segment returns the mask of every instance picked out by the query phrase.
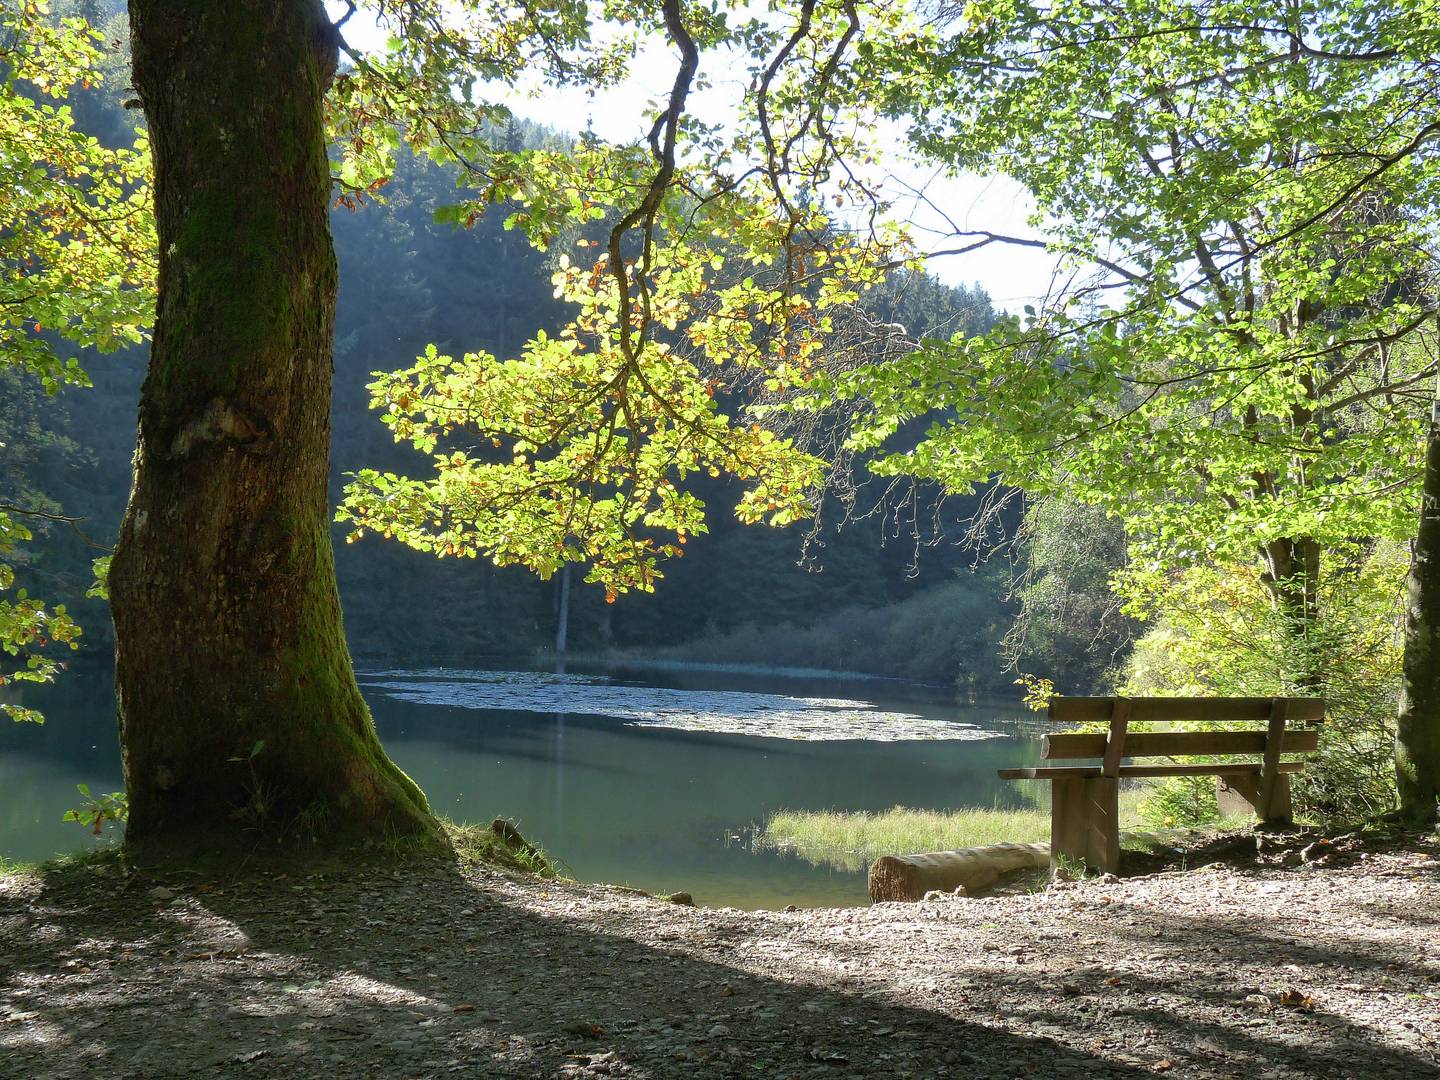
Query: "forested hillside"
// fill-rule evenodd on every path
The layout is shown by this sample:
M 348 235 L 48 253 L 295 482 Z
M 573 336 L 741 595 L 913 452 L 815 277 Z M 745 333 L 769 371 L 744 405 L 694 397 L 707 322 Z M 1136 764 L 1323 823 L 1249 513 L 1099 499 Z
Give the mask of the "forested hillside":
M 342 273 L 337 340 L 333 467 L 335 479 L 363 466 L 416 471 L 424 459 L 407 446 L 397 446 L 367 408 L 369 372 L 404 366 L 430 342 L 446 353 L 481 349 L 502 356 L 514 355 L 536 327 L 554 328 L 565 314 L 550 285 L 554 256 L 535 252 L 518 233 L 504 230 L 502 210 L 480 218 L 468 232 L 432 222 L 435 210 L 453 197 L 453 181 L 439 170 L 410 161 L 386 190 L 387 204 L 334 213 L 333 223 Z M 888 538 L 872 523 L 829 532 L 807 566 L 800 566 L 804 525 L 782 530 L 741 527 L 730 513 L 722 481 L 710 484 L 711 534 L 697 538 L 652 594 L 629 594 L 611 606 L 593 586 L 573 589 L 569 637 L 574 648 L 649 648 L 743 625 L 819 620 L 836 611 L 877 608 L 903 600 L 969 566 L 972 556 L 942 548 L 929 549 L 913 575 L 914 545 L 904 537 Z M 447 562 L 368 538 L 337 549 L 337 560 L 352 646 L 360 654 L 461 656 L 532 649 L 553 639 L 556 587 L 519 570 L 498 570 L 479 561 Z M 993 318 L 988 299 L 977 290 L 949 289 L 927 278 L 904 275 L 880 296 L 887 317 L 918 333 L 934 327 L 981 329 Z M 555 136 L 518 122 L 502 138 L 528 146 Z
M 974 686 L 999 680 L 998 639 L 1005 631 L 1001 574 L 973 574 L 974 553 L 942 542 L 918 554 L 914 538 L 874 517 L 839 528 L 828 522 L 804 551 L 805 524 L 784 529 L 742 527 L 728 510 L 734 501 L 722 479 L 698 485 L 711 507 L 711 534 L 696 537 L 653 594 L 631 593 L 607 605 L 603 590 L 574 582 L 569 623 L 572 650 L 649 650 L 692 643 L 687 655 L 744 661 L 851 667 Z M 437 209 L 455 201 L 454 175 L 423 161 L 406 157 L 384 191 L 384 202 L 331 211 L 341 282 L 336 334 L 331 498 L 338 500 L 345 475 L 361 468 L 423 470 L 424 457 L 393 440 L 368 407 L 371 373 L 405 366 L 430 343 L 445 351 L 514 355 L 535 329 L 559 326 L 566 310 L 550 283 L 559 251 L 537 252 L 519 232 L 505 230 L 506 209 L 500 206 L 465 229 L 435 221 Z M 0 373 L 0 500 L 80 519 L 41 524 L 19 573 L 46 596 L 68 605 L 84 628 L 84 655 L 106 657 L 112 641 L 105 601 L 86 597 L 93 559 L 112 547 L 129 490 L 144 349 L 83 357 L 95 387 L 49 397 L 17 371 Z M 530 652 L 553 642 L 558 587 L 519 569 L 498 569 L 481 560 L 443 561 L 372 537 L 347 545 L 337 528 L 337 568 L 352 651 L 359 657 L 450 660 Z M 866 302 L 884 320 L 903 324 L 912 335 L 984 332 L 994 319 L 989 300 L 979 289 L 950 288 L 922 275 L 899 271 Z M 135 114 L 122 108 L 124 78 L 110 80 L 109 97 L 82 92 L 74 103 L 80 122 L 108 143 L 124 142 Z M 512 148 L 564 144 L 564 137 L 518 120 L 494 135 Z M 951 517 L 965 517 L 965 500 L 955 500 Z

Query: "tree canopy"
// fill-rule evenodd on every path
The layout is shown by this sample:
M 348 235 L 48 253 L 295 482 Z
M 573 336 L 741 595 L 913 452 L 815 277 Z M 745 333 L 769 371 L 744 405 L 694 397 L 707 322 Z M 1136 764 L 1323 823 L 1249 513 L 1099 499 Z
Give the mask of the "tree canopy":
M 1183 561 L 1232 557 L 1277 539 L 1307 536 L 1326 546 L 1354 536 L 1403 536 L 1411 532 L 1423 409 L 1435 371 L 1430 274 L 1440 166 L 1427 148 L 1434 131 L 1433 29 L 1413 11 L 1368 7 L 1347 24 L 1336 5 L 1298 5 L 1273 26 L 1257 25 L 1234 4 L 1103 3 L 1010 6 L 932 40 L 919 63 L 922 89 L 890 101 L 913 117 L 916 144 L 955 167 L 1002 169 L 1028 186 L 1077 279 L 1056 302 L 1003 321 L 987 335 L 931 342 L 902 362 L 864 368 L 813 390 L 866 396 L 877 412 L 854 438 L 865 447 L 879 446 L 900 424 L 937 408 L 953 410 L 918 449 L 880 464 L 962 485 L 1001 478 L 1040 495 L 1060 494 L 1102 506 L 1126 520 L 1139 544 Z
M 686 477 L 727 474 L 748 482 L 736 511 L 741 520 L 784 525 L 808 514 L 825 467 L 790 438 L 745 415 L 739 391 L 758 382 L 771 394 L 810 378 L 821 356 L 852 334 L 847 311 L 897 263 L 901 237 L 892 227 L 856 229 L 846 215 L 873 204 L 873 192 L 830 176 L 844 162 L 873 155 L 874 114 L 858 109 L 860 33 L 910 32 L 900 8 L 804 3 L 782 17 L 756 17 L 738 9 L 689 7 L 673 0 L 662 5 L 617 5 L 600 15 L 581 3 L 515 15 L 480 3 L 380 10 L 395 33 L 383 55 L 353 54 L 354 71 L 341 76 L 336 101 L 344 182 L 356 193 L 378 190 L 401 140 L 462 169 L 461 196 L 445 216 L 468 224 L 498 201 L 520 204 L 507 220 L 540 245 L 574 245 L 560 256 L 555 289 L 577 312 L 557 334 L 538 334 L 511 360 L 473 351 L 455 360 L 435 351 L 371 387 L 393 433 L 433 456 L 435 476 L 420 480 L 368 470 L 357 475 L 341 512 L 360 535 L 369 528 L 441 555 L 477 553 L 549 574 L 566 561 L 581 562 L 610 595 L 652 587 L 661 561 L 681 555 L 687 536 L 706 530 L 703 506 Z M 629 76 L 645 38 L 665 40 L 676 59 L 673 85 L 639 146 L 583 140 L 571 151 L 505 150 L 485 135 L 485 125 L 505 113 L 479 80 L 526 78 L 605 85 Z M 704 56 L 728 55 L 746 66 L 750 86 L 730 123 L 707 127 L 686 110 Z

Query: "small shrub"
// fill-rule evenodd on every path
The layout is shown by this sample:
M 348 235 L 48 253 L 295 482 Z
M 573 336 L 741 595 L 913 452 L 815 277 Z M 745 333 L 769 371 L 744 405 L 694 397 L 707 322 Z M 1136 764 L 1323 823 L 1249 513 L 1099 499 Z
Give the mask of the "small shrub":
M 1196 828 L 1214 822 L 1219 816 L 1214 776 L 1193 777 L 1181 776 L 1168 778 L 1152 787 L 1139 805 L 1139 811 L 1144 820 L 1153 826 L 1167 828 Z
M 1374 817 L 1394 806 L 1393 742 L 1401 668 L 1402 589 L 1407 555 L 1402 544 L 1380 543 L 1368 548 L 1329 553 L 1330 573 L 1322 580 L 1319 617 L 1299 639 L 1249 567 L 1198 567 L 1174 574 L 1131 572 L 1121 585 L 1130 594 L 1132 610 L 1153 619 L 1149 631 L 1138 641 L 1117 688 L 1120 693 L 1135 695 L 1260 696 L 1323 696 L 1326 701 L 1326 722 L 1320 729 L 1320 747 L 1292 782 L 1296 813 L 1321 820 L 1346 821 Z M 1174 783 L 1161 785 L 1179 815 L 1201 813 L 1209 796 Z
M 82 806 L 65 811 L 62 820 L 83 825 L 90 829 L 94 836 L 100 837 L 107 823 L 123 824 L 128 818 L 128 798 L 124 792 L 103 793 L 95 797 L 86 784 L 76 784 L 77 790 L 83 799 Z

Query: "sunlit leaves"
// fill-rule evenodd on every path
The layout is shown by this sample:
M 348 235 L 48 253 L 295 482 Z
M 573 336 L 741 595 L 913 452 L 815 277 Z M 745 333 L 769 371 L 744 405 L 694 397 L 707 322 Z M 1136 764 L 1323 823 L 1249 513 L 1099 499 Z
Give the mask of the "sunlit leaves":
M 905 255 L 904 237 L 891 228 L 855 230 L 845 214 L 884 209 L 856 178 L 831 182 L 843 159 L 855 170 L 874 158 L 874 113 L 863 97 L 855 41 L 862 23 L 878 33 L 906 26 L 903 8 L 885 4 L 810 3 L 761 13 L 726 4 L 643 4 L 618 1 L 602 5 L 419 4 L 383 12 L 396 36 L 381 54 L 356 57 L 332 97 L 332 124 L 340 140 L 339 169 L 351 202 L 374 189 L 400 140 L 458 170 L 456 202 L 437 216 L 460 227 L 497 211 L 539 248 L 557 249 L 556 295 L 571 303 L 575 315 L 556 337 L 538 333 L 517 358 L 503 360 L 475 351 L 453 360 L 433 349 L 410 368 L 381 378 L 370 389 L 395 437 L 432 456 L 433 474 L 420 478 L 366 471 L 354 477 L 339 515 L 354 524 L 353 539 L 370 531 L 443 556 L 483 556 L 548 575 L 567 562 L 583 563 L 610 595 L 652 588 L 665 559 L 683 557 L 686 537 L 706 531 L 705 507 L 688 484 L 695 476 L 730 476 L 744 485 L 735 510 L 741 521 L 786 525 L 807 515 L 823 473 L 821 463 L 769 429 L 745 405 L 758 393 L 774 396 L 810 382 L 834 336 L 836 311 L 854 303 Z M 598 88 L 632 73 L 636 44 L 663 41 L 676 59 L 676 83 L 635 126 L 650 136 L 617 145 L 586 136 L 552 148 L 512 150 L 488 126 L 525 90 L 576 82 Z M 706 79 L 684 74 L 692 50 L 750 72 L 751 86 L 732 123 L 716 127 L 668 109 Z
M 154 235 L 148 187 L 149 153 L 143 134 L 130 147 L 110 148 L 77 129 L 65 96 L 98 83 L 99 37 L 81 19 L 50 20 L 43 4 L 29 0 L 0 0 L 0 365 L 23 369 L 52 394 L 64 385 L 89 385 L 78 361 L 59 350 L 59 343 L 107 351 L 141 340 L 153 314 Z M 0 683 L 50 681 L 62 665 L 46 650 L 75 645 L 80 632 L 61 605 L 51 608 L 16 586 L 11 565 L 0 564 L 0 649 L 11 662 L 0 668 Z M 0 557 L 32 538 L 20 507 L 0 510 Z M 0 709 L 16 720 L 39 720 L 36 711 L 9 703 Z
M 874 406 L 851 442 L 872 451 L 917 417 L 940 416 L 916 450 L 881 458 L 877 470 L 931 478 L 957 490 L 994 480 L 1101 507 L 1125 521 L 1136 555 L 1173 568 L 1253 559 L 1261 544 L 1296 536 L 1335 546 L 1355 537 L 1402 537 L 1413 531 L 1419 455 L 1438 354 L 1431 273 L 1440 213 L 1440 78 L 1433 64 L 1440 26 L 1411 3 L 1353 6 L 1314 0 L 1273 15 L 1229 0 L 1176 5 L 1160 0 L 1007 0 L 966 5 L 962 16 L 905 51 L 877 45 L 880 63 L 923 76 L 885 90 L 886 106 L 910 125 L 917 149 L 955 167 L 1007 172 L 1028 187 L 1077 281 L 1059 300 L 996 326 L 986 338 L 927 343 L 915 357 L 812 384 L 813 401 L 823 407 L 835 394 Z
M 98 82 L 97 36 L 79 19 L 50 23 L 37 4 L 0 1 L 0 52 L 0 291 L 0 363 L 28 368 L 51 393 L 66 383 L 85 385 L 88 379 L 75 361 L 58 356 L 52 344 L 57 338 L 106 351 L 140 340 L 153 309 L 154 238 L 148 191 L 149 154 L 143 135 L 128 148 L 109 148 L 75 128 L 69 105 L 61 103 L 69 89 Z
M 353 537 L 370 530 L 440 556 L 489 558 L 499 565 L 520 564 L 546 577 L 568 561 L 588 564 L 588 580 L 601 583 L 610 595 L 653 588 L 662 559 L 682 556 L 687 537 L 707 532 L 702 502 L 682 487 L 688 475 L 728 473 L 750 483 L 736 511 L 743 520 L 783 525 L 806 514 L 808 496 L 818 477 L 818 463 L 762 428 L 735 423 L 719 409 L 694 368 L 662 344 L 651 343 L 637 372 L 613 350 L 587 350 L 575 337 L 553 339 L 540 333 L 519 358 L 503 362 L 483 353 L 451 359 L 432 348 L 410 369 L 381 376 L 371 387 L 373 402 L 396 437 L 431 455 L 435 474 L 425 481 L 364 470 L 350 484 L 339 516 L 353 523 Z
M 0 562 L 0 594 L 8 594 L 0 598 L 0 651 L 13 660 L 0 675 L 0 686 L 17 682 L 45 683 L 51 681 L 63 665 L 44 651 L 56 646 L 75 648 L 80 631 L 67 614 L 64 606 L 47 607 L 44 602 L 29 596 L 25 588 L 16 589 L 13 570 L 8 564 Z M 0 511 L 0 555 L 10 554 L 17 544 L 32 539 L 29 530 L 7 513 Z M 42 717 L 35 710 L 11 703 L 0 703 L 0 712 L 17 721 L 38 722 Z

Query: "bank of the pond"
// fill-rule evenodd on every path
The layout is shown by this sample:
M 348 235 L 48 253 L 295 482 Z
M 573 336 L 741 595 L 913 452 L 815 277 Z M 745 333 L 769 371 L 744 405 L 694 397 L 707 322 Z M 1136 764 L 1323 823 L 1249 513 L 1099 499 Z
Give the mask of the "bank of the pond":
M 756 831 L 754 841 L 757 847 L 789 853 L 815 865 L 856 871 L 878 856 L 956 850 L 1000 843 L 1046 841 L 1050 834 L 1050 808 L 1041 806 L 1013 808 L 966 808 L 955 810 L 934 810 L 897 806 L 878 812 L 780 810 L 772 813 Z M 1121 800 L 1121 828 L 1136 829 L 1143 825 L 1139 807 L 1146 794 L 1141 788 L 1123 790 Z
M 787 666 L 770 663 L 717 661 L 660 657 L 648 652 L 612 649 L 599 652 L 569 653 L 562 657 L 550 652 L 538 652 L 534 658 L 536 668 L 555 668 L 602 669 L 647 672 L 671 672 L 683 674 L 736 675 L 749 678 L 817 680 L 840 683 L 889 683 L 947 691 L 948 685 L 865 671 L 807 666 Z
M 606 887 L 551 881 L 440 861 L 376 870 L 216 879 L 126 871 L 104 862 L 0 879 L 0 1057 L 5 1075 L 57 1077 L 252 1076 L 722 1077 L 1059 1077 L 1332 1080 L 1423 1077 L 1440 1069 L 1440 962 L 1427 933 L 1440 916 L 1440 849 L 1433 840 L 1320 842 L 1310 836 L 1274 839 L 1224 862 L 1116 881 L 1060 884 L 1033 895 L 789 912 L 685 908 Z

